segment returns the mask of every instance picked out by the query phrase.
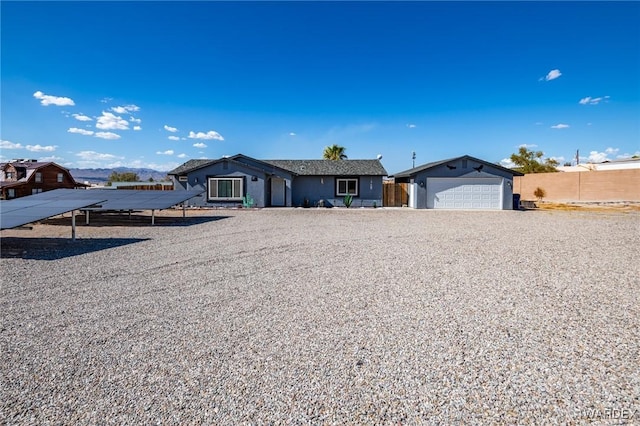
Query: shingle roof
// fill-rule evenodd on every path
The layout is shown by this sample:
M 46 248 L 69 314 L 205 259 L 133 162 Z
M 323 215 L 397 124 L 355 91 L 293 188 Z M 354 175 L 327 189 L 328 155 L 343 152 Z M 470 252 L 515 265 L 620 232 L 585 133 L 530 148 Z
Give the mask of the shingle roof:
M 167 172 L 168 175 L 177 175 L 189 173 L 191 171 L 202 167 L 210 163 L 217 161 L 218 160 L 204 159 L 193 159 L 189 160 L 171 171 Z
M 261 160 L 264 162 L 299 175 L 313 175 L 354 176 L 358 175 L 377 176 L 386 176 L 387 172 L 382 165 L 379 160 Z
M 523 174 L 515 170 L 509 169 L 497 164 L 493 164 L 488 162 L 468 155 L 463 155 L 465 156 L 461 156 L 429 163 L 394 174 L 392 177 L 397 178 L 408 177 L 413 175 L 419 172 L 426 170 L 448 163 L 463 159 L 467 159 L 508 172 L 516 176 L 523 176 Z
M 387 172 L 382 165 L 379 160 L 256 160 L 268 165 L 276 167 L 292 173 L 298 175 L 369 176 L 386 176 Z M 177 175 L 186 174 L 197 169 L 222 160 L 222 159 L 210 160 L 212 159 L 195 159 L 186 162 L 180 166 L 168 172 L 169 175 Z M 237 155 L 227 159 L 230 161 L 240 161 L 242 157 L 247 156 Z

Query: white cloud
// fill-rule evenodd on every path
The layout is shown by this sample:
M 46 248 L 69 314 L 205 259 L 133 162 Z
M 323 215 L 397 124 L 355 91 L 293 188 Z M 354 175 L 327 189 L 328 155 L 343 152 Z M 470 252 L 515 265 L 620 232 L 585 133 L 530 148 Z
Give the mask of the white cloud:
M 206 144 L 202 143 L 197 143 L 193 144 L 194 147 L 199 148 L 206 148 L 207 146 Z
M 528 149 L 531 148 L 535 148 L 539 146 L 536 144 L 522 144 L 518 146 L 518 148 L 523 147 Z
M 296 133 L 295 132 L 291 132 L 290 131 L 289 136 L 296 136 Z
M 160 151 L 156 152 L 156 154 L 161 155 L 173 155 L 174 153 L 174 151 L 172 150 L 167 150 L 163 152 Z
M 128 122 L 120 117 L 108 112 L 103 111 L 101 116 L 97 119 L 96 127 L 99 129 L 108 130 L 128 130 Z
M 0 148 L 5 149 L 23 149 L 24 147 L 19 143 L 13 143 L 9 141 L 5 140 L 0 140 Z
M 114 140 L 119 139 L 122 137 L 120 135 L 110 132 L 96 132 L 94 136 L 100 138 L 110 140 Z
M 113 100 L 113 98 L 107 97 L 103 98 L 100 102 L 103 103 L 107 103 Z
M 412 123 L 406 125 L 408 126 L 406 127 L 410 128 L 414 128 L 418 127 L 414 124 L 410 124 Z
M 81 151 L 75 155 L 79 157 L 83 160 L 88 161 L 99 161 L 112 160 L 123 159 L 123 157 L 118 157 L 114 155 L 110 154 L 100 153 L 93 151 Z
M 185 158 L 188 156 L 184 153 L 182 153 L 176 156 L 179 158 Z
M 549 71 L 547 75 L 544 78 L 545 81 L 548 81 L 553 80 L 559 78 L 562 74 L 559 69 L 554 69 L 550 71 Z
M 134 131 L 138 131 L 142 130 L 141 126 L 134 126 L 133 129 Z
M 218 140 L 223 141 L 224 139 L 218 132 L 211 130 L 206 133 L 202 132 L 198 132 L 196 133 L 192 131 L 189 132 L 189 136 L 188 137 L 192 139 L 211 140 Z
M 50 156 L 44 157 L 39 157 L 39 161 L 46 162 L 58 162 L 64 159 L 62 157 L 58 157 L 54 155 Z
M 180 137 L 176 136 L 168 136 L 168 139 L 174 141 L 179 141 L 180 139 Z
M 140 124 L 142 120 L 138 118 L 133 117 L 131 116 L 129 120 L 129 121 L 133 123 Z
M 516 167 L 515 163 L 509 158 L 505 158 L 500 161 L 500 165 L 507 168 L 511 168 Z
M 80 134 L 89 136 L 94 134 L 94 132 L 90 130 L 87 130 L 79 128 L 72 127 L 67 130 L 67 132 L 72 133 Z
M 556 129 L 562 129 L 571 127 L 567 124 L 560 123 L 560 124 L 555 125 L 551 126 L 551 128 Z
M 620 152 L 618 148 L 607 147 L 603 152 L 594 151 L 590 151 L 589 155 L 587 158 L 588 161 L 592 163 L 600 163 L 609 160 L 609 156 L 613 156 Z
M 81 121 L 92 121 L 92 118 L 89 117 L 83 114 L 72 114 L 72 115 L 76 120 Z
M 35 152 L 54 152 L 57 146 L 42 146 L 38 144 L 34 145 L 27 145 L 26 148 L 28 151 Z
M 111 110 L 119 114 L 124 114 L 130 112 L 135 112 L 140 110 L 140 107 L 139 107 L 135 105 L 125 105 L 127 106 L 122 106 L 112 107 Z
M 595 97 L 597 98 L 588 97 L 582 98 L 579 102 L 579 104 L 586 105 L 596 105 L 600 103 L 601 101 L 605 101 L 605 102 L 611 97 L 609 96 L 604 96 L 602 97 Z
M 167 131 L 174 133 L 178 131 L 179 130 L 175 127 L 173 127 L 166 125 L 164 125 L 164 129 Z
M 62 106 L 74 106 L 75 102 L 71 98 L 65 97 L 60 97 L 49 95 L 45 95 L 42 91 L 38 91 L 33 94 L 34 98 L 40 100 L 41 105 L 47 106 L 51 105 Z

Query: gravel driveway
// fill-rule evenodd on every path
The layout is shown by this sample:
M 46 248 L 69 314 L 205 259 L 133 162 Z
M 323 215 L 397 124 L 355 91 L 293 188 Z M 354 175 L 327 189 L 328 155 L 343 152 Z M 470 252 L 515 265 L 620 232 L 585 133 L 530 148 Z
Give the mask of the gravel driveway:
M 159 216 L 154 227 L 143 221 L 122 227 L 105 223 L 78 227 L 78 242 L 69 241 L 68 217 L 28 231 L 2 231 L 0 366 L 0 424 L 417 424 L 490 423 L 581 424 L 593 421 L 640 422 L 640 214 L 634 213 L 416 211 L 405 209 L 265 209 L 188 212 L 188 219 Z

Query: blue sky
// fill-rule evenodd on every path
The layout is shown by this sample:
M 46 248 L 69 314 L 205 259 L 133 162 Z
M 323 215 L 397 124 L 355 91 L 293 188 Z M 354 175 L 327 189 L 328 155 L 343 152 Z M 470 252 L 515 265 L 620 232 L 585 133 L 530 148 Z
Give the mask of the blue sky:
M 279 2 L 1 2 L 1 159 L 30 158 L 54 161 L 67 167 L 146 167 L 166 171 L 193 158 L 214 158 L 241 153 L 260 159 L 320 159 L 324 147 L 335 143 L 346 147 L 351 159 L 375 158 L 379 153 L 389 174 L 412 167 L 411 152 L 416 151 L 416 165 L 467 154 L 493 162 L 503 161 L 524 145 L 564 162 L 572 160 L 579 148 L 582 163 L 640 154 L 640 2 Z

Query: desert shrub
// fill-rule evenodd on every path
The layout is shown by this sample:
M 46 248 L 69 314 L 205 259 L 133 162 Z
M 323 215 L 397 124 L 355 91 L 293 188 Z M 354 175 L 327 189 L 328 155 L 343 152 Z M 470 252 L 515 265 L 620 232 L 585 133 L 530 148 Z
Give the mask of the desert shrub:
M 539 200 L 537 201 L 542 201 L 542 200 L 546 195 L 546 193 L 544 189 L 540 187 L 537 187 L 534 192 L 533 195 Z

